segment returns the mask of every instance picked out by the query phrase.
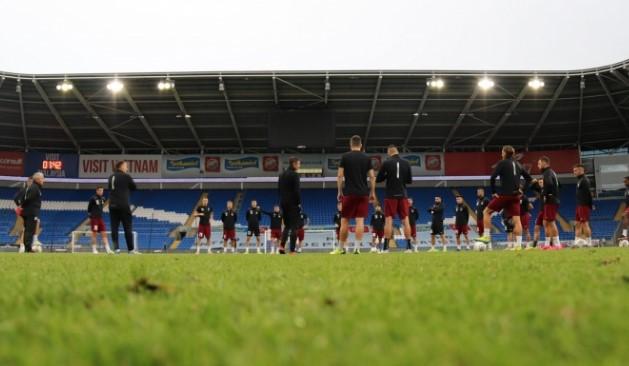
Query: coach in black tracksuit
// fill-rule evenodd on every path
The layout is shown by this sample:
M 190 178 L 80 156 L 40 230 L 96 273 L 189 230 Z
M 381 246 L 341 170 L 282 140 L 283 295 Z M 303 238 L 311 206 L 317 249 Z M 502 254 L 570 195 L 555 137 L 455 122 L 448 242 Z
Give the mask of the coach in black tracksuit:
M 127 174 L 128 166 L 126 161 L 121 161 L 116 164 L 116 172 L 111 175 L 108 180 L 108 188 L 110 192 L 109 199 L 109 206 L 111 226 L 111 235 L 115 250 L 119 252 L 119 236 L 118 232 L 120 223 L 122 223 L 129 253 L 134 251 L 134 243 L 132 223 L 132 215 L 129 200 L 131 191 L 136 190 L 136 185 L 131 176 Z
M 300 167 L 300 162 L 298 158 L 292 157 L 289 160 L 289 167 L 279 177 L 278 185 L 280 198 L 280 203 L 284 218 L 284 229 L 280 246 L 280 253 L 284 254 L 284 248 L 287 240 L 290 236 L 290 249 L 291 253 L 295 252 L 296 243 L 297 237 L 296 232 L 298 227 L 301 203 L 300 186 L 300 178 L 297 171 Z
M 44 183 L 44 177 L 42 173 L 35 173 L 33 176 L 33 180 L 31 184 L 24 189 L 24 194 L 21 199 L 22 216 L 24 221 L 24 244 L 26 252 L 32 252 L 33 237 L 37 229 L 37 221 L 40 213 L 41 205 L 42 187 Z

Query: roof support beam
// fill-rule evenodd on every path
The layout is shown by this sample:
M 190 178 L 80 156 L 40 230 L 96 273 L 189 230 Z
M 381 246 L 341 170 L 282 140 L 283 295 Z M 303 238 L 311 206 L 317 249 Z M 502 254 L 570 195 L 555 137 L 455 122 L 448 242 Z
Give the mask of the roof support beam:
M 3 76 L 1 77 L 0 78 L 0 89 L 4 83 L 6 79 L 7 78 Z
M 535 126 L 525 145 L 527 150 L 529 146 L 534 139 L 556 103 L 556 102 L 563 91 L 567 82 L 569 78 L 568 76 L 564 76 L 561 81 L 559 85 L 556 89 L 552 97 Z
M 368 121 L 365 133 L 363 144 L 363 146 L 367 146 L 367 143 L 372 124 L 374 116 L 378 98 L 380 90 L 383 77 L 381 73 L 378 77 L 374 94 L 371 107 Z
M 58 123 L 64 131 L 75 147 L 79 153 L 81 149 L 79 144 L 63 119 L 56 109 L 52 104 L 48 96 L 42 87 L 36 79 L 32 79 L 32 81 L 39 94 Z
M 194 138 L 200 150 L 203 151 L 204 148 L 202 143 L 195 128 L 194 127 L 192 122 L 191 117 L 188 113 L 175 87 L 174 86 L 172 90 L 175 99 L 190 131 Z
M 521 90 L 517 96 L 511 103 L 507 110 L 504 113 L 498 121 L 485 140 L 483 141 L 482 148 L 484 152 L 486 145 L 488 145 L 500 129 L 506 122 L 520 103 L 524 97 L 528 89 L 526 84 Z
M 275 77 L 276 80 L 278 80 L 283 83 L 303 92 L 304 93 L 315 97 L 323 101 L 324 99 L 323 97 L 313 92 L 299 86 L 291 82 L 285 80 L 279 77 Z
M 604 81 L 600 75 L 596 75 L 596 78 L 597 77 L 609 100 L 616 113 L 623 124 L 626 130 L 629 132 L 629 124 L 626 117 L 623 114 L 614 100 L 607 86 Z
M 108 127 L 100 116 L 95 110 L 88 102 L 75 84 L 72 91 L 75 96 L 91 116 L 103 130 L 114 143 L 121 151 L 123 153 L 125 153 L 125 148 L 116 136 L 112 132 Z
M 330 88 L 331 90 L 331 85 L 329 81 L 329 75 L 326 74 L 324 86 L 324 104 L 326 104 L 328 103 L 328 99 Z
M 629 86 L 629 78 L 621 73 L 619 70 L 611 70 L 611 73 L 626 86 Z
M 22 127 L 24 146 L 25 151 L 28 151 L 29 145 L 26 124 L 24 109 L 23 97 L 22 92 L 22 84 L 20 79 L 18 79 L 17 82 L 16 90 L 18 94 L 19 104 L 20 115 Z
M 127 90 L 123 90 L 123 95 L 128 104 L 129 104 L 140 120 L 142 124 L 149 134 L 154 142 L 156 146 L 160 148 L 162 152 L 166 151 L 166 150 L 161 142 L 151 127 L 149 123 L 135 102 L 130 94 Z
M 404 147 L 407 147 L 409 141 L 419 120 L 422 116 L 425 105 L 428 99 L 429 92 L 429 88 L 427 85 L 423 93 L 422 98 L 418 107 L 416 111 L 413 115 L 413 120 L 409 128 L 409 130 L 403 144 Z
M 279 100 L 278 93 L 277 83 L 275 75 L 273 75 L 272 78 L 273 93 L 274 97 L 274 102 L 276 105 L 279 104 Z
M 479 87 L 475 86 L 471 96 L 468 99 L 463 109 L 457 118 L 448 135 L 444 143 L 443 147 L 444 151 L 449 144 L 457 130 L 466 116 L 469 112 L 479 92 Z
M 241 153 L 244 153 L 244 147 L 239 131 L 235 117 L 231 105 L 230 101 L 225 84 L 222 78 L 223 77 L 219 77 L 219 89 L 222 93 L 224 97 L 228 113 L 239 145 Z

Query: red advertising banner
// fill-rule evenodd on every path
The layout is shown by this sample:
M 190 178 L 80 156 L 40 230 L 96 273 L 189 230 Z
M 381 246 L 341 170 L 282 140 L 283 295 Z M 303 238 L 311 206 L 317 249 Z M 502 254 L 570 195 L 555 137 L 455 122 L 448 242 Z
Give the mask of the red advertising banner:
M 487 175 L 491 174 L 496 163 L 501 159 L 500 152 L 452 152 L 445 154 L 445 175 L 450 176 L 466 176 Z M 537 165 L 537 160 L 542 156 L 546 156 L 550 158 L 551 162 L 551 167 L 558 173 L 572 173 L 572 169 L 573 165 L 579 162 L 579 153 L 577 149 L 571 150 L 542 151 L 520 152 L 516 154 L 516 160 L 520 162 L 531 174 L 540 174 Z
M 12 152 L 0 151 L 0 175 L 11 176 L 24 176 L 24 168 L 25 154 L 22 152 Z

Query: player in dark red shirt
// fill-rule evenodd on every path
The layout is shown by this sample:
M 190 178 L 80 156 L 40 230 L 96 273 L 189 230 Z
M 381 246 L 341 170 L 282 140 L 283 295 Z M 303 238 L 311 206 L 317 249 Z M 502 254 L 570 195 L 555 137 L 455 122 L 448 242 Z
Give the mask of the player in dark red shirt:
M 199 218 L 198 228 L 196 242 L 196 254 L 200 254 L 200 245 L 202 240 L 205 239 L 208 248 L 207 249 L 208 254 L 211 254 L 211 221 L 213 210 L 209 205 L 209 199 L 203 196 L 201 204 L 193 215 Z
M 97 239 L 99 233 L 100 235 L 107 254 L 113 254 L 113 252 L 110 248 L 107 235 L 106 228 L 103 218 L 103 209 L 105 201 L 104 194 L 104 188 L 100 186 L 96 188 L 96 194 L 92 196 L 88 204 L 88 215 L 90 223 L 90 227 L 92 232 L 92 251 L 94 254 L 98 254 L 97 247 Z
M 338 200 L 342 202 L 342 214 L 340 234 L 340 243 L 339 247 L 332 251 L 331 254 L 345 254 L 349 229 L 349 220 L 355 219 L 355 231 L 354 254 L 360 253 L 364 230 L 364 221 L 369 211 L 369 202 L 376 202 L 375 187 L 376 179 L 370 158 L 366 154 L 362 152 L 362 142 L 359 136 L 355 135 L 350 138 L 350 147 L 351 151 L 343 155 L 339 165 L 337 178 Z M 367 180 L 369 178 L 370 185 L 368 187 Z

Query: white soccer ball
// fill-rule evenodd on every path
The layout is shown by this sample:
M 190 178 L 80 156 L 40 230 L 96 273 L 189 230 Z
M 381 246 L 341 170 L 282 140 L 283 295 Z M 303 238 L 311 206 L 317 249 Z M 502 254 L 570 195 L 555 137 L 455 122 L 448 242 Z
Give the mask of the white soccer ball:
M 619 242 L 619 247 L 629 247 L 629 240 L 625 239 L 624 239 Z
M 484 251 L 487 249 L 487 245 L 484 242 L 476 240 L 473 244 L 473 250 L 476 251 Z
M 34 244 L 32 248 L 33 252 L 40 253 L 42 252 L 42 246 L 37 244 Z
M 588 242 L 584 239 L 580 238 L 577 238 L 574 242 L 574 246 L 580 248 L 588 246 Z

